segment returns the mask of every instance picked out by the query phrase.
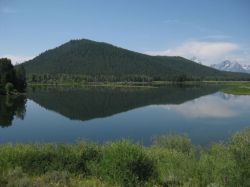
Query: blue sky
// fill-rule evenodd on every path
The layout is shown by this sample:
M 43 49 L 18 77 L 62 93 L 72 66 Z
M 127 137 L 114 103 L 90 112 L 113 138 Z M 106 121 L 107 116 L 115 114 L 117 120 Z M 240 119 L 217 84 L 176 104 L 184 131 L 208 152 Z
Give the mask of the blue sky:
M 111 43 L 118 46 L 132 50 L 153 55 L 179 55 L 188 58 L 196 56 L 202 60 L 204 64 L 216 63 L 226 59 L 236 60 L 242 63 L 250 63 L 250 0 L 39 0 L 0 0 L 0 57 L 8 56 L 15 62 L 20 62 L 33 57 L 48 49 L 53 48 L 72 39 L 86 38 Z

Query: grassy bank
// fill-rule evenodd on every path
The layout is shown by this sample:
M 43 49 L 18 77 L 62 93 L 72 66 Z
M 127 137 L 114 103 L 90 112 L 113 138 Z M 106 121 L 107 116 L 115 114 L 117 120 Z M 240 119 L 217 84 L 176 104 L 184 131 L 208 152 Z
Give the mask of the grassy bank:
M 113 87 L 120 86 L 128 87 L 131 86 L 155 86 L 153 87 L 172 85 L 182 85 L 180 84 L 187 85 L 213 85 L 230 86 L 249 85 L 250 83 L 249 81 L 183 81 L 179 82 L 173 81 L 158 81 L 142 82 L 125 81 L 121 82 L 28 82 L 28 85 L 31 86 L 57 86 L 55 85 L 69 86 L 115 86 Z
M 131 82 L 98 82 L 80 83 L 68 83 L 64 82 L 66 83 L 30 83 L 29 82 L 28 87 L 41 86 L 56 86 L 79 87 L 109 87 L 128 88 L 145 88 L 143 87 L 149 88 L 153 88 L 158 85 L 151 84 L 153 83 L 149 83 Z
M 243 82 L 241 83 L 233 84 L 233 83 L 229 85 L 225 88 L 224 87 L 223 92 L 230 94 L 239 95 L 250 95 L 250 84 L 249 82 L 243 83 Z
M 146 147 L 123 140 L 116 142 L 112 142 L 100 145 L 84 142 L 79 142 L 73 145 L 55 144 L 32 144 L 0 145 L 0 186 L 16 186 L 20 187 L 25 186 L 193 186 L 250 186 L 250 127 L 241 132 L 233 135 L 227 144 L 218 143 L 206 148 L 195 147 L 187 137 L 170 135 L 156 138 L 152 146 Z
M 29 87 L 46 86 L 53 86 L 84 87 L 100 87 L 119 88 L 155 88 L 172 85 L 185 86 L 208 86 L 215 85 L 219 86 L 221 91 L 225 93 L 237 95 L 250 95 L 250 82 L 242 81 L 211 81 L 197 82 L 193 81 L 181 82 L 156 81 L 152 81 L 154 82 L 144 82 L 146 83 L 138 82 L 96 82 L 80 84 L 75 83 L 75 84 L 66 83 L 54 84 L 37 84 L 31 83 L 28 85 Z

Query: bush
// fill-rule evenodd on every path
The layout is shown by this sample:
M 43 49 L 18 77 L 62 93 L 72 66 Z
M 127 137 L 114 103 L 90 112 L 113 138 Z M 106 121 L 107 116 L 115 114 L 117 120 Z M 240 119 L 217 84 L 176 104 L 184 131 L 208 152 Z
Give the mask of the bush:
M 158 182 L 163 186 L 177 186 L 187 181 L 192 178 L 194 178 L 194 174 L 197 167 L 197 161 L 194 157 L 188 156 L 185 154 L 179 151 L 177 151 L 173 149 L 163 148 L 154 146 L 148 150 L 148 153 L 156 162 L 158 177 Z M 193 185 L 187 185 L 190 186 L 195 186 Z
M 183 153 L 190 155 L 192 154 L 194 150 L 194 146 L 193 146 L 191 141 L 187 136 L 175 135 L 162 135 L 154 138 L 153 143 L 154 146 L 162 148 L 170 149 L 182 152 Z
M 238 181 L 240 186 L 250 186 L 250 128 L 248 128 L 243 131 L 240 132 L 233 135 L 230 141 L 229 147 L 232 154 L 237 164 L 235 170 L 237 172 L 238 176 L 237 182 Z
M 92 168 L 96 167 L 96 163 L 99 159 L 101 154 L 98 146 L 88 143 L 82 143 L 84 142 L 73 145 L 66 145 L 48 144 L 44 145 L 40 144 L 26 145 L 18 145 L 14 146 L 10 145 L 7 145 L 0 147 L 0 171 L 10 167 L 14 168 L 20 166 L 26 173 L 34 175 L 40 175 L 52 170 L 62 171 L 66 170 L 70 172 L 75 174 L 88 175 L 92 173 Z
M 250 128 L 234 135 L 228 144 L 218 143 L 201 150 L 198 158 L 193 153 L 197 147 L 192 146 L 190 140 L 186 137 L 174 136 L 172 135 L 168 137 L 162 136 L 155 140 L 155 144 L 150 147 L 144 147 L 124 140 L 99 146 L 85 142 L 81 142 L 72 145 L 50 144 L 32 144 L 0 145 L 0 187 L 13 186 L 97 186 L 110 186 L 111 183 L 115 186 L 216 186 L 250 186 Z
M 216 145 L 212 145 L 208 151 L 202 153 L 201 156 L 200 160 L 198 160 L 197 170 L 196 174 L 196 178 L 199 179 L 199 185 L 202 186 L 214 185 L 217 184 L 217 186 L 238 186 L 236 179 L 237 173 L 235 173 L 235 167 L 236 163 L 227 145 L 221 144 L 214 144 Z
M 77 153 L 77 158 L 74 160 L 72 160 L 72 163 L 75 163 L 73 167 L 74 167 L 73 169 L 77 174 L 88 175 L 96 174 L 97 170 L 96 172 L 98 166 L 97 165 L 100 159 L 101 155 L 102 155 L 101 150 L 97 145 L 91 143 L 83 142 L 78 142 L 78 143 L 75 149 Z
M 117 182 L 124 185 L 129 186 L 133 186 L 136 184 L 141 184 L 147 181 L 153 177 L 156 173 L 156 169 L 154 161 L 148 157 L 143 148 L 138 145 L 133 144 L 127 141 L 120 141 L 116 143 L 110 143 L 106 145 L 103 151 L 103 155 L 100 163 L 101 177 L 105 179 L 113 182 Z

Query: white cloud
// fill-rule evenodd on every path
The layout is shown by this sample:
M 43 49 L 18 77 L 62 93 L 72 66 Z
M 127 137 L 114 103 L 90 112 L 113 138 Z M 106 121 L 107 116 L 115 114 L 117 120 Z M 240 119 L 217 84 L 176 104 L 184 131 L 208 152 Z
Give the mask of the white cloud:
M 225 59 L 229 59 L 235 61 L 236 61 L 242 64 L 246 64 L 250 65 L 250 48 L 247 48 L 241 47 L 240 51 L 238 53 L 234 54 L 230 54 L 225 57 Z
M 177 47 L 173 49 L 168 49 L 164 51 L 149 51 L 145 53 L 150 55 L 157 56 L 155 55 L 165 56 L 182 56 L 186 58 L 190 58 L 194 56 L 198 57 L 204 64 L 208 65 L 210 64 L 219 62 L 232 52 L 240 48 L 237 44 L 229 42 L 215 42 L 195 41 L 190 41 L 184 43 Z
M 31 59 L 35 57 L 33 56 L 25 56 L 11 55 L 0 55 L 0 58 L 7 58 L 11 59 L 11 60 L 13 64 L 22 63 L 23 62 Z

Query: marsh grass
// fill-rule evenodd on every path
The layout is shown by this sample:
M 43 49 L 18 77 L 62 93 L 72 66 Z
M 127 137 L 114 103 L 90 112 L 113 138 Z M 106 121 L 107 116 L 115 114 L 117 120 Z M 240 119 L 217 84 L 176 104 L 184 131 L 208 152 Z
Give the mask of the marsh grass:
M 231 137 L 230 141 L 226 144 L 219 143 L 211 145 L 209 148 L 201 149 L 193 145 L 188 137 L 176 135 L 160 136 L 155 138 L 152 146 L 147 147 L 124 140 L 98 145 L 87 142 L 78 142 L 72 145 L 58 144 L 8 144 L 0 146 L 0 187 L 14 186 L 22 187 L 29 186 L 98 186 L 102 187 L 111 186 L 194 186 L 250 186 L 250 127 L 241 132 L 237 133 Z
M 223 92 L 230 94 L 239 95 L 250 95 L 250 83 L 248 82 L 244 83 L 244 82 L 240 83 L 234 84 L 229 85 L 223 89 Z

